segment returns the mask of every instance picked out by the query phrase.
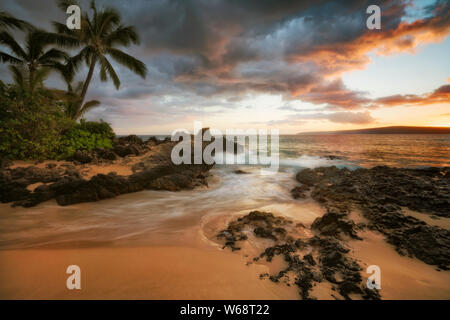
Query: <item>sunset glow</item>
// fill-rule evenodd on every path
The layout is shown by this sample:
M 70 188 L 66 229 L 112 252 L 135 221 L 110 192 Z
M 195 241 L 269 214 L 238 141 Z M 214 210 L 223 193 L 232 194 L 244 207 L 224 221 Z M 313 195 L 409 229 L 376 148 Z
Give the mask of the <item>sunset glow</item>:
M 450 23 L 448 5 L 443 1 L 383 1 L 381 30 L 368 30 L 365 25 L 365 3 L 350 6 L 334 3 L 320 5 L 313 1 L 274 9 L 270 13 L 255 1 L 238 8 L 231 1 L 208 7 L 208 0 L 195 3 L 162 1 L 135 1 L 132 6 L 125 5 L 123 1 L 98 1 L 121 9 L 126 23 L 134 23 L 142 36 L 141 46 L 129 49 L 131 53 L 145 62 L 150 71 L 145 81 L 118 68 L 123 80 L 120 92 L 111 83 L 103 84 L 96 78 L 87 98 L 102 101 L 102 106 L 88 113 L 86 118 L 96 120 L 103 119 L 111 123 L 118 134 L 168 134 L 179 128 L 191 128 L 193 120 L 199 120 L 210 127 L 229 128 L 277 127 L 281 133 L 362 128 L 396 125 L 431 126 L 449 126 L 450 98 L 450 38 Z M 65 19 L 58 12 L 34 5 L 33 1 L 8 1 L 5 9 L 14 13 L 28 13 L 27 19 L 39 26 L 39 21 Z M 50 83 L 55 87 L 61 86 L 56 76 Z M 2 72 L 2 78 L 8 78 L 7 72 Z

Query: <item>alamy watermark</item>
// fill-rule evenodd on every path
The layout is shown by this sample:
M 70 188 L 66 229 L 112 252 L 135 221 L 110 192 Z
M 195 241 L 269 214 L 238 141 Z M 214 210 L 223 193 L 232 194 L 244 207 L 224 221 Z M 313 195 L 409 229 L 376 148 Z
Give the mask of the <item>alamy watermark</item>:
M 225 136 L 221 130 L 211 128 L 203 129 L 201 121 L 194 121 L 194 135 L 185 129 L 179 129 L 174 131 L 171 136 L 171 140 L 179 142 L 172 148 L 171 158 L 172 162 L 177 165 L 184 164 L 218 164 L 233 165 L 238 164 L 261 165 L 261 174 L 273 174 L 277 172 L 279 168 L 279 130 L 275 129 L 270 129 L 270 135 L 267 129 L 225 129 Z
M 66 25 L 68 29 L 73 30 L 75 29 L 80 30 L 81 28 L 81 10 L 79 6 L 77 5 L 71 5 L 67 8 L 66 13 L 71 15 L 66 19 Z
M 379 6 L 377 5 L 371 5 L 366 9 L 366 13 L 371 15 L 367 18 L 366 23 L 366 25 L 369 30 L 372 30 L 377 29 L 377 30 L 381 29 L 381 10 Z
M 367 288 L 370 289 L 375 289 L 380 290 L 381 288 L 381 270 L 379 266 L 375 265 L 371 265 L 367 267 L 366 273 L 371 274 L 368 278 L 366 282 Z
M 71 5 L 67 8 L 66 12 L 69 16 L 66 20 L 66 25 L 68 29 L 72 30 L 76 29 L 77 30 L 81 30 L 81 8 L 77 5 Z M 366 10 L 366 14 L 370 14 L 366 21 L 366 25 L 369 30 L 377 29 L 377 30 L 381 29 L 381 8 L 377 5 L 369 5 Z
M 66 273 L 71 275 L 67 278 L 66 282 L 66 286 L 68 290 L 72 290 L 76 289 L 77 290 L 81 290 L 81 270 L 79 266 L 77 265 L 69 265 L 66 270 Z

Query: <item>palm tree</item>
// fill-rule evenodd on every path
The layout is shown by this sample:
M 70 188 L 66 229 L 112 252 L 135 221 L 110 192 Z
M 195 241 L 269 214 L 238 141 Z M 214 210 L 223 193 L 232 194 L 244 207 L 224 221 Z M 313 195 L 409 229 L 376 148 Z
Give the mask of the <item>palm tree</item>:
M 93 100 L 80 104 L 81 97 L 81 93 L 83 88 L 83 82 L 79 82 L 73 87 L 69 79 L 66 79 L 67 87 L 67 91 L 63 95 L 63 99 L 66 101 L 64 107 L 65 115 L 74 120 L 78 120 L 81 117 L 88 111 L 100 105 L 100 101 Z
M 10 69 L 13 73 L 15 80 L 19 80 L 19 74 L 22 74 L 22 80 L 28 82 L 28 86 L 30 90 L 36 86 L 43 79 L 42 75 L 47 75 L 52 68 L 60 72 L 70 73 L 70 68 L 65 68 L 62 62 L 70 58 L 66 52 L 54 48 L 46 49 L 51 44 L 45 40 L 45 31 L 33 30 L 26 35 L 24 48 L 22 48 L 10 34 L 4 31 L 0 33 L 0 44 L 9 48 L 12 54 L 0 51 L 0 61 L 12 64 Z M 19 66 L 27 69 L 27 75 L 24 77 L 24 70 L 19 70 Z
M 47 67 L 42 67 L 35 71 L 33 77 L 30 76 L 30 71 L 23 65 L 10 65 L 9 68 L 12 74 L 15 86 L 19 93 L 21 93 L 21 97 L 26 98 L 32 97 L 34 93 L 37 89 L 44 89 L 44 81 L 47 79 L 51 69 Z
M 134 26 L 122 26 L 120 14 L 114 9 L 108 8 L 98 10 L 93 0 L 90 7 L 93 14 L 83 13 L 81 19 L 81 30 L 69 30 L 65 24 L 54 22 L 57 33 L 47 35 L 49 40 L 61 46 L 71 47 L 78 46 L 82 46 L 81 50 L 70 60 L 71 65 L 75 71 L 84 61 L 88 67 L 88 73 L 81 89 L 79 105 L 82 105 L 93 76 L 97 63 L 100 67 L 100 77 L 101 81 L 106 81 L 111 78 L 117 90 L 120 86 L 120 80 L 108 57 L 145 79 L 147 71 L 145 64 L 116 47 L 125 46 L 139 43 L 139 38 Z M 66 10 L 69 5 L 77 4 L 77 1 L 65 0 L 60 0 L 58 3 L 62 10 Z
M 2 94 L 6 91 L 7 87 L 1 79 L 0 82 L 0 95 L 4 95 Z
M 0 11 L 0 30 L 2 30 L 8 28 L 17 29 L 21 30 L 28 29 L 30 30 L 34 28 L 28 23 L 22 20 L 18 19 L 14 17 L 10 14 L 4 11 Z

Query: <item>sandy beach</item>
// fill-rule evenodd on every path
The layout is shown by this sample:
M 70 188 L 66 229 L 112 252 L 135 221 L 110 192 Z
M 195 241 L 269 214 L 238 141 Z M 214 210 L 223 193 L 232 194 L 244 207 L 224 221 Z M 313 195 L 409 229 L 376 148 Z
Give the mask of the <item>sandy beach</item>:
M 309 304 L 315 316 L 325 311 L 337 314 L 337 309 L 307 303 L 303 300 L 450 300 L 450 47 L 450 1 L 436 0 L 361 1 L 257 0 L 250 1 L 118 0 L 4 0 L 0 1 L 0 274 L 0 298 L 17 308 L 15 300 L 175 300 L 170 303 L 154 301 L 148 316 L 161 310 L 169 318 L 270 315 L 266 318 L 301 317 Z M 210 302 L 204 300 L 255 300 L 253 305 L 242 302 Z M 266 300 L 290 300 L 272 304 Z
M 295 289 L 277 285 L 269 281 L 261 281 L 258 276 L 259 273 L 267 272 L 268 268 L 261 265 L 246 266 L 242 258 L 237 254 L 220 252 L 214 249 L 202 249 L 186 247 L 153 247 L 127 248 L 56 249 L 52 250 L 9 250 L 0 252 L 0 277 L 1 281 L 0 299 L 200 299 L 298 299 L 298 294 Z M 82 290 L 68 290 L 65 285 L 68 274 L 64 273 L 67 266 L 75 263 L 80 266 L 82 273 Z
M 178 217 L 166 220 L 151 234 L 102 243 L 76 241 L 56 242 L 51 245 L 42 244 L 41 248 L 0 250 L 0 299 L 232 299 L 301 299 L 295 285 L 290 286 L 259 278 L 264 273 L 275 274 L 287 265 L 281 257 L 269 263 L 264 260 L 255 262 L 251 259 L 260 249 L 268 246 L 269 242 L 254 237 L 237 252 L 222 248 L 214 235 L 232 220 L 247 213 L 243 211 L 232 215 L 228 214 Z M 384 299 L 450 299 L 450 275 L 448 271 L 437 271 L 436 268 L 416 259 L 399 255 L 392 246 L 386 243 L 381 234 L 369 231 L 359 233 L 363 241 L 347 239 L 352 255 L 365 268 L 373 263 L 381 267 L 382 273 L 380 293 Z M 307 200 L 293 204 L 270 205 L 261 208 L 308 225 L 325 211 L 313 202 Z M 55 217 L 66 209 L 45 203 L 35 209 L 11 208 L 1 205 L 4 214 L 20 216 L 24 213 L 28 215 L 38 214 L 38 210 L 44 210 L 48 216 L 52 216 L 49 206 L 53 208 Z M 81 267 L 82 290 L 67 290 L 66 285 L 66 267 L 73 264 Z M 335 299 L 340 296 L 332 289 L 331 283 L 325 281 L 312 287 L 312 295 L 319 299 Z M 102 207 L 115 206 L 120 202 L 128 202 L 132 199 L 142 198 L 146 194 L 139 193 L 122 196 L 118 199 L 104 200 Z M 70 211 L 75 216 L 77 211 L 92 210 L 99 207 L 99 203 L 79 205 Z M 360 214 L 355 212 L 351 217 L 360 222 L 365 220 Z M 364 282 L 368 275 L 363 271 Z M 307 231 L 304 237 L 313 235 Z
M 450 300 L 450 273 L 447 271 L 437 271 L 435 267 L 426 264 L 416 259 L 399 255 L 394 248 L 385 242 L 381 234 L 370 232 L 366 232 L 361 235 L 365 241 L 351 241 L 352 255 L 361 262 L 364 267 L 371 265 L 378 265 L 381 270 L 381 288 L 380 293 L 383 299 L 410 300 L 408 299 L 416 300 L 429 299 L 446 300 Z
M 132 154 L 112 160 L 99 159 L 96 154 L 81 154 L 78 161 L 15 161 L 2 171 L 4 182 L 4 201 L 23 200 L 0 205 L 0 299 L 332 299 L 450 299 L 447 241 L 450 219 L 446 210 L 447 168 L 420 170 L 383 167 L 349 170 L 342 159 L 328 158 L 306 158 L 299 163 L 316 169 L 297 169 L 293 161 L 274 175 L 261 175 L 258 166 L 210 167 L 178 167 L 171 164 L 169 155 L 173 144 L 167 141 L 159 144 L 138 142 L 125 145 L 140 150 L 138 155 Z M 68 265 L 76 265 L 81 268 L 82 290 L 67 290 L 66 285 Z M 381 289 L 377 291 L 367 289 L 367 268 L 372 264 L 381 269 Z M 427 198 L 422 197 L 420 189 L 432 189 Z M 88 163 L 79 162 L 90 156 Z M 388 197 L 392 192 L 397 198 Z

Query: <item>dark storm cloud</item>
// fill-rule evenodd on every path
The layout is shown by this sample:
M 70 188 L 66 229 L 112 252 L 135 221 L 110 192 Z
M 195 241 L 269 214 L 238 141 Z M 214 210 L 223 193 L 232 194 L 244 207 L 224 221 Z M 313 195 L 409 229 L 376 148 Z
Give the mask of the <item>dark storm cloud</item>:
M 233 0 L 97 0 L 98 4 L 117 8 L 123 16 L 123 23 L 137 26 L 141 39 L 141 45 L 125 49 L 145 62 L 149 70 L 148 79 L 142 80 L 119 67 L 117 72 L 122 80 L 121 91 L 115 91 L 111 85 L 102 83 L 96 78 L 89 92 L 89 98 L 95 98 L 121 109 L 136 101 L 145 102 L 158 110 L 174 105 L 177 112 L 190 112 L 198 106 L 219 105 L 224 108 L 231 108 L 240 103 L 241 96 L 251 93 L 273 93 L 282 95 L 285 100 L 299 100 L 338 109 L 356 109 L 371 106 L 391 106 L 407 101 L 418 104 L 426 100 L 441 101 L 448 99 L 448 93 L 437 92 L 424 96 L 397 96 L 382 98 L 377 101 L 369 99 L 365 92 L 356 92 L 346 87 L 340 78 L 342 72 L 364 67 L 369 61 L 367 53 L 376 50 L 384 54 L 411 49 L 422 41 L 433 41 L 449 34 L 449 5 L 447 1 L 438 1 L 425 8 L 425 15 L 411 22 L 405 22 L 407 8 L 411 5 L 409 0 L 364 1 Z M 58 10 L 53 1 L 19 0 L 2 0 L 0 8 L 40 26 L 49 28 L 51 20 L 65 21 L 65 14 Z M 371 31 L 366 28 L 366 7 L 371 4 L 379 4 L 382 10 L 382 31 Z M 371 120 L 366 113 L 350 114 L 335 113 L 333 117 L 328 113 L 326 119 L 337 122 L 349 119 L 351 123 L 363 123 Z M 89 1 L 83 0 L 81 4 L 83 10 L 89 9 Z M 57 85 L 62 81 L 52 80 L 52 84 Z M 142 111 L 129 109 L 127 113 Z

